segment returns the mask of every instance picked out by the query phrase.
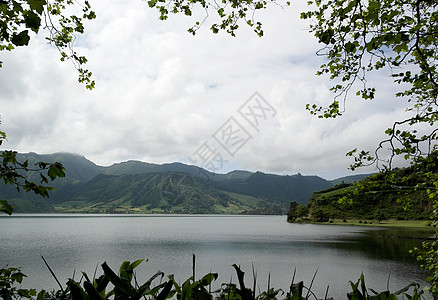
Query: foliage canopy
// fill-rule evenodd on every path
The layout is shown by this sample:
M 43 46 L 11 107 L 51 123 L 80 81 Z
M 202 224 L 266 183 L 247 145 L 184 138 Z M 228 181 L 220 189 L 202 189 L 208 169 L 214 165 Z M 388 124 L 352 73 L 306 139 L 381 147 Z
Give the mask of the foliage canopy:
M 310 29 L 324 46 L 317 54 L 327 58 L 317 75 L 327 74 L 336 82 L 331 89 L 335 95 L 332 103 L 327 107 L 306 105 L 309 111 L 321 118 L 332 118 L 342 115 L 349 92 L 353 89 L 357 95 L 366 100 L 377 99 L 377 87 L 370 86 L 367 80 L 371 74 L 381 70 L 388 70 L 398 89 L 394 96 L 404 99 L 407 103 L 408 118 L 402 120 L 396 120 L 386 132 L 388 138 L 380 142 L 373 155 L 368 151 L 357 152 L 356 148 L 348 154 L 355 155 L 355 163 L 350 167 L 353 169 L 360 166 L 374 164 L 383 169 L 390 168 L 394 157 L 401 154 L 406 159 L 415 159 L 421 156 L 426 156 L 436 150 L 437 130 L 435 123 L 438 118 L 437 104 L 438 88 L 437 59 L 438 23 L 437 0 L 372 0 L 368 1 L 356 0 L 343 1 L 339 0 L 315 0 L 307 3 L 317 6 L 314 10 L 302 13 L 301 18 L 314 20 Z M 390 153 L 384 153 L 389 148 Z
M 87 19 L 90 20 L 96 17 L 88 1 L 81 2 L 70 0 L 57 0 L 53 1 L 41 0 L 0 0 L 0 51 L 11 51 L 20 46 L 27 46 L 31 37 L 29 30 L 38 34 L 42 28 L 48 31 L 47 41 L 57 47 L 61 55 L 61 61 L 70 60 L 79 73 L 78 81 L 85 84 L 87 89 L 93 89 L 95 85 L 95 81 L 91 79 L 92 73 L 88 70 L 82 67 L 88 61 L 85 57 L 80 55 L 74 51 L 73 46 L 75 38 L 75 34 L 80 34 L 84 33 L 84 26 L 83 21 Z M 68 14 L 74 6 L 78 6 L 82 9 L 80 14 Z M 3 64 L 0 60 L 0 68 Z
M 170 14 L 184 13 L 187 16 L 192 16 L 197 6 L 201 7 L 205 12 L 204 17 L 200 20 L 196 21 L 194 25 L 187 30 L 192 34 L 195 35 L 197 31 L 204 23 L 209 16 L 209 12 L 213 10 L 215 15 L 219 17 L 219 22 L 211 24 L 210 30 L 214 33 L 218 33 L 222 30 L 234 37 L 239 27 L 240 21 L 244 21 L 247 25 L 251 27 L 258 36 L 263 36 L 262 23 L 255 19 L 255 15 L 258 10 L 265 9 L 271 3 L 279 5 L 279 1 L 273 0 L 227 0 L 217 1 L 195 0 L 178 0 L 174 1 L 162 0 L 147 0 L 149 7 L 157 9 L 160 14 L 159 18 L 162 20 L 167 20 Z M 290 5 L 290 1 L 286 1 L 283 5 Z

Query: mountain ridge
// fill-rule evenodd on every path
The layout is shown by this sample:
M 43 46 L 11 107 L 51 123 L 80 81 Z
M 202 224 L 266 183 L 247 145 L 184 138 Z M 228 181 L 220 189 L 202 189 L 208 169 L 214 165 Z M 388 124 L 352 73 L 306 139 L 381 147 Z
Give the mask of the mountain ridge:
M 106 213 L 110 212 L 165 213 L 273 213 L 285 214 L 291 201 L 306 204 L 313 192 L 332 187 L 333 183 L 318 176 L 284 175 L 266 174 L 262 172 L 251 172 L 243 170 L 236 170 L 223 174 L 213 173 L 199 167 L 178 162 L 162 164 L 146 163 L 135 159 L 106 166 L 99 166 L 82 155 L 69 153 L 38 154 L 32 153 L 18 153 L 17 158 L 21 161 L 28 160 L 30 165 L 40 161 L 62 163 L 66 169 L 66 177 L 57 179 L 49 184 L 56 188 L 47 200 L 28 193 L 16 193 L 13 187 L 0 185 L 0 199 L 11 201 L 16 207 L 16 212 L 93 212 Z M 31 180 L 36 178 L 34 174 L 27 174 Z

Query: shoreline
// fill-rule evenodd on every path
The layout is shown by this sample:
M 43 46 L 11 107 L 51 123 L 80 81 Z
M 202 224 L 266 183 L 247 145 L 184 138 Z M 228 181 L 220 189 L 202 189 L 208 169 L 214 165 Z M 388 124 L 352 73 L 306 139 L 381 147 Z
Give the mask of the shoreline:
M 427 226 L 428 221 L 424 220 L 394 220 L 396 219 L 382 221 L 374 220 L 364 220 L 366 221 L 352 219 L 345 222 L 341 219 L 334 219 L 327 222 L 317 222 L 309 220 L 303 220 L 296 222 L 291 222 L 294 223 L 310 224 L 329 225 L 333 225 L 356 226 L 376 227 L 399 228 L 403 228 L 424 229 L 433 229 L 433 227 Z

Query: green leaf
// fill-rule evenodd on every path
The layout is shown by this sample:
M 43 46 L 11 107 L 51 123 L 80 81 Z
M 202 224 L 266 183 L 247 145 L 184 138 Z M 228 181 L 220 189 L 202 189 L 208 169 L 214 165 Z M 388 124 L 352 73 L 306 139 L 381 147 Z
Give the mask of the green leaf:
M 69 279 L 68 283 L 67 284 L 71 293 L 72 297 L 72 299 L 77 300 L 85 300 L 84 294 L 82 289 L 79 284 L 72 279 Z
M 13 207 L 5 200 L 0 200 L 0 211 L 9 215 L 11 215 L 13 211 Z
M 207 286 L 211 284 L 211 282 L 212 282 L 218 278 L 218 274 L 216 273 L 209 273 L 206 275 L 200 280 L 198 281 L 200 282 L 202 286 Z
M 41 23 L 41 18 L 36 14 L 32 11 L 26 11 L 26 13 L 24 15 L 26 27 L 29 28 L 36 33 L 38 33 Z
M 129 295 L 129 291 L 130 287 L 126 285 L 124 281 L 121 280 L 112 270 L 107 264 L 105 261 L 102 265 L 102 268 L 105 274 L 108 278 L 109 280 L 115 287 L 116 288 L 122 291 L 125 295 Z
M 53 163 L 52 165 L 51 163 L 48 171 L 48 175 L 52 181 L 58 177 L 65 177 L 65 169 L 61 163 Z
M 219 30 L 217 26 L 219 26 L 217 24 L 213 24 L 210 29 L 211 29 L 214 34 L 216 34 L 220 31 Z
M 151 9 L 152 8 L 156 5 L 158 0 L 151 0 L 149 2 L 148 0 L 148 5 Z
M 98 293 L 100 293 L 105 290 L 108 284 L 109 284 L 109 280 L 108 279 L 105 275 L 101 275 L 100 277 L 95 280 L 96 289 Z
M 19 46 L 27 46 L 29 42 L 30 38 L 28 34 L 28 30 L 24 30 L 18 34 L 14 33 L 11 39 L 11 41 L 14 45 Z
M 351 53 L 356 51 L 356 45 L 354 43 L 350 42 L 348 42 L 345 46 L 345 48 L 346 52 Z
M 385 132 L 385 134 L 390 135 L 394 133 L 392 132 L 394 132 L 392 128 L 388 128 Z
M 134 269 L 144 261 L 146 259 L 141 259 L 137 260 L 133 262 L 129 265 L 130 269 L 134 270 L 132 269 Z
M 45 4 L 46 6 L 46 1 L 44 0 L 27 0 L 28 3 L 31 9 L 36 11 L 41 15 L 43 11 L 44 7 Z
M 172 279 L 168 281 L 165 286 L 157 297 L 156 300 L 163 300 L 167 299 L 168 296 L 171 291 L 171 289 L 174 283 L 174 282 Z
M 99 300 L 103 299 L 99 294 L 95 287 L 90 283 L 90 282 L 86 281 L 84 283 L 84 288 L 89 298 L 89 300 Z

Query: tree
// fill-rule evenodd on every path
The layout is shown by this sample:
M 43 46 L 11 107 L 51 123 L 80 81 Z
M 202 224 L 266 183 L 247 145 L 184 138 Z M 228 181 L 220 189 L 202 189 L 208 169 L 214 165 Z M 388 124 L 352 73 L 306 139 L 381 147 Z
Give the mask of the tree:
M 297 208 L 296 211 L 298 217 L 307 217 L 307 216 L 309 212 L 308 208 L 304 205 L 300 204 Z
M 289 211 L 287 217 L 287 221 L 290 222 L 294 222 L 298 216 L 297 212 L 298 204 L 296 201 L 294 201 L 290 203 L 290 206 Z
M 367 79 L 371 74 L 383 69 L 388 69 L 398 89 L 395 96 L 406 101 L 409 115 L 403 120 L 395 120 L 392 127 L 385 131 L 389 138 L 380 142 L 374 152 L 353 150 L 347 154 L 355 157 L 355 162 L 351 165 L 352 169 L 365 165 L 375 164 L 381 169 L 391 168 L 394 157 L 400 155 L 406 159 L 415 161 L 418 157 L 424 157 L 437 149 L 437 129 L 434 125 L 438 118 L 437 104 L 438 88 L 437 59 L 438 23 L 437 0 L 372 0 L 368 1 L 356 0 L 341 1 L 337 0 L 315 0 L 308 3 L 316 6 L 315 10 L 302 13 L 301 18 L 314 20 L 310 30 L 324 46 L 317 54 L 326 58 L 326 62 L 322 65 L 318 75 L 328 74 L 335 83 L 331 89 L 335 95 L 333 102 L 326 107 L 307 104 L 307 110 L 321 118 L 334 118 L 342 115 L 345 102 L 352 91 L 365 100 L 378 99 L 376 88 L 368 84 Z M 389 155 L 382 153 L 389 147 Z
M 438 119 L 438 75 L 437 71 L 438 49 L 438 0 L 350 0 L 346 1 L 336 0 L 315 0 L 308 3 L 315 6 L 314 10 L 302 13 L 301 18 L 315 21 L 310 29 L 324 47 L 317 53 L 326 58 L 326 62 L 322 65 L 318 75 L 328 74 L 335 82 L 332 88 L 334 99 L 327 107 L 307 104 L 307 110 L 321 118 L 334 118 L 343 114 L 346 101 L 352 91 L 365 100 L 378 99 L 377 89 L 367 83 L 370 75 L 383 70 L 388 70 L 397 90 L 394 96 L 406 101 L 407 117 L 402 120 L 394 120 L 392 127 L 386 130 L 387 138 L 379 142 L 374 152 L 352 150 L 347 155 L 354 156 L 354 163 L 350 166 L 351 170 L 362 166 L 375 164 L 378 168 L 384 171 L 391 169 L 394 158 L 400 156 L 416 165 L 427 163 L 437 154 L 437 128 L 435 124 Z M 433 292 L 438 292 L 438 241 L 423 243 L 424 250 L 417 257 L 424 261 L 423 268 L 430 270 L 432 274 L 429 278 Z M 437 195 L 438 177 L 436 171 L 427 172 L 424 184 L 418 187 L 427 189 L 429 197 L 435 201 L 435 209 L 432 225 L 436 227 L 438 223 L 438 199 Z M 388 148 L 390 153 L 384 153 Z
M 374 214 L 374 216 L 379 223 L 384 220 L 386 220 L 386 217 L 383 211 L 379 210 L 377 210 Z
M 47 39 L 49 43 L 54 45 L 59 51 L 61 56 L 61 61 L 70 60 L 79 73 L 78 81 L 85 84 L 88 89 L 93 89 L 95 85 L 95 81 L 91 79 L 92 73 L 82 66 L 88 61 L 84 56 L 80 56 L 74 51 L 73 46 L 75 38 L 75 34 L 81 34 L 85 31 L 83 21 L 94 19 L 96 16 L 87 0 L 82 3 L 70 0 L 56 0 L 52 2 L 45 0 L 0 0 L 0 51 L 11 51 L 18 47 L 28 45 L 31 36 L 29 30 L 37 34 L 44 28 L 48 31 Z M 69 14 L 68 11 L 80 7 L 81 14 Z M 3 64 L 0 60 L 0 68 Z

